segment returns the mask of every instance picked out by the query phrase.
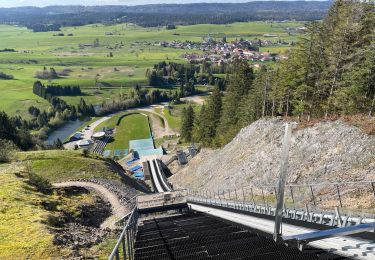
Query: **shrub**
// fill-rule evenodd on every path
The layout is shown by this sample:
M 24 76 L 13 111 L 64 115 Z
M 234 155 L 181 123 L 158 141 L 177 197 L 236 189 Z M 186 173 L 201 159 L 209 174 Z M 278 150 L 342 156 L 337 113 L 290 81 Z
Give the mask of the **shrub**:
M 50 194 L 52 191 L 52 186 L 50 182 L 45 178 L 32 172 L 29 172 L 28 175 L 28 183 L 33 186 L 40 192 L 41 192 L 45 194 Z
M 2 72 L 0 72 L 0 79 L 9 80 L 15 79 L 14 78 L 14 76 L 12 75 L 6 74 Z
M 46 68 L 44 68 L 44 69 L 35 73 L 35 77 L 39 79 L 57 79 L 58 77 L 58 75 L 54 68 L 50 68 L 49 70 Z
M 85 157 L 89 157 L 90 153 L 88 149 L 84 149 L 83 152 L 83 156 Z
M 16 145 L 11 141 L 10 140 L 0 139 L 0 163 L 4 162 L 8 162 L 13 158 L 15 153 L 18 149 Z

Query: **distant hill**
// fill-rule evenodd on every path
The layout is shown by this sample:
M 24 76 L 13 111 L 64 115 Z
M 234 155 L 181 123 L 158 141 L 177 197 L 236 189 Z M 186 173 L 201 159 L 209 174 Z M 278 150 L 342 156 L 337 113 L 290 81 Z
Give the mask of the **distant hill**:
M 164 26 L 168 24 L 188 24 L 209 23 L 218 24 L 259 20 L 315 20 L 323 18 L 332 3 L 331 1 L 257 1 L 245 3 L 207 3 L 185 4 L 161 4 L 130 6 L 123 5 L 115 6 L 49 6 L 41 8 L 37 7 L 28 7 L 0 8 L 0 23 L 17 24 L 26 26 L 32 29 L 34 24 L 55 24 L 61 26 L 76 26 L 101 22 L 108 23 L 113 23 L 128 22 L 135 23 L 141 26 Z

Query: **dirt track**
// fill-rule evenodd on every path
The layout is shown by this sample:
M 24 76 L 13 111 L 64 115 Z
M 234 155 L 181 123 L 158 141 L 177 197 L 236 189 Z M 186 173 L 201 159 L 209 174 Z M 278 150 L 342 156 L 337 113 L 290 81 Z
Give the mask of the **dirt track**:
M 122 205 L 119 199 L 116 195 L 106 188 L 98 184 L 93 183 L 89 182 L 73 181 L 67 181 L 69 182 L 54 183 L 53 186 L 58 188 L 69 187 L 81 187 L 89 190 L 93 190 L 110 203 L 112 208 L 112 216 L 107 219 L 102 223 L 101 227 L 104 228 L 108 227 L 113 229 L 115 221 L 123 217 L 128 213 L 128 209 Z

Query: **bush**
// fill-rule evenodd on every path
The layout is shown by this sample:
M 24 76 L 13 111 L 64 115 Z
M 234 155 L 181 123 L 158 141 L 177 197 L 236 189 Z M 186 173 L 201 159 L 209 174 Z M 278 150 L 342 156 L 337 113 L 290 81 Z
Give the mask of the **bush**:
M 18 149 L 16 145 L 11 141 L 10 140 L 0 139 L 0 163 L 7 162 L 8 162 L 13 158 L 15 154 Z
M 167 30 L 172 30 L 176 29 L 176 26 L 173 24 L 168 24 L 166 27 Z
M 54 68 L 50 68 L 49 70 L 46 68 L 44 68 L 44 69 L 40 71 L 36 71 L 35 76 L 36 78 L 41 79 L 57 79 L 58 77 L 58 75 Z
M 83 156 L 85 157 L 89 157 L 90 153 L 88 149 L 84 149 L 83 152 Z
M 50 182 L 45 178 L 32 172 L 29 172 L 28 175 L 28 183 L 33 186 L 40 192 L 41 192 L 45 194 L 50 194 L 52 191 L 52 186 Z
M 0 79 L 9 80 L 15 79 L 14 78 L 14 76 L 12 75 L 6 74 L 2 72 L 0 72 Z

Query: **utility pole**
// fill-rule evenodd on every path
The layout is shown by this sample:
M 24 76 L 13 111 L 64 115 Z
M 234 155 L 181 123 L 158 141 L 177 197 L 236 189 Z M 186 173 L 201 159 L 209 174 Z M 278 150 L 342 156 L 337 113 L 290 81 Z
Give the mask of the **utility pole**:
M 278 181 L 277 198 L 277 205 L 275 215 L 275 223 L 274 236 L 274 240 L 278 243 L 282 241 L 282 233 L 281 229 L 282 221 L 282 217 L 284 205 L 284 198 L 285 184 L 288 171 L 289 161 L 289 151 L 291 139 L 292 130 L 297 127 L 297 123 L 293 122 L 294 123 L 285 123 L 285 132 L 282 147 L 280 174 Z

